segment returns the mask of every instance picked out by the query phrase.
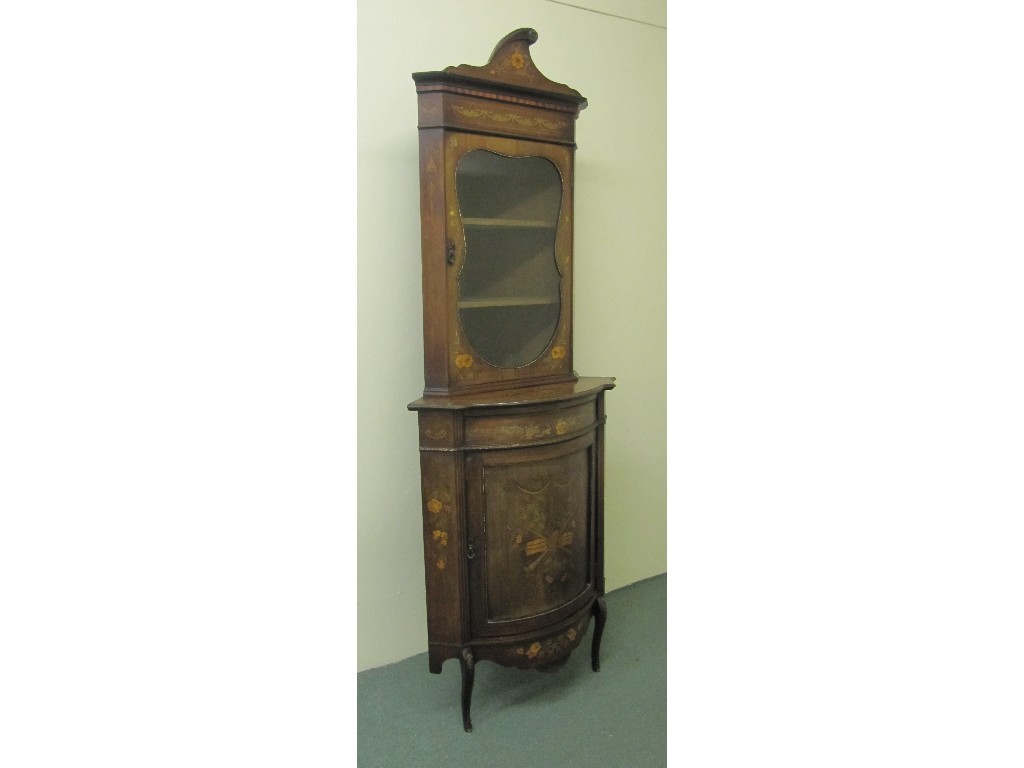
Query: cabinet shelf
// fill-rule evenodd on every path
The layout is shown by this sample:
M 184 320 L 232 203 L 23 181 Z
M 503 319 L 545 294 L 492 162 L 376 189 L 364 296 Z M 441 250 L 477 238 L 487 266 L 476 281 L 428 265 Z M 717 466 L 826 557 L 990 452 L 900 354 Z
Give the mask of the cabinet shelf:
M 555 305 L 559 303 L 559 299 L 557 295 L 553 297 L 542 297 L 524 296 L 468 299 L 457 302 L 459 309 L 471 309 L 505 307 L 518 307 L 544 305 Z
M 470 217 L 461 219 L 465 227 L 497 228 L 520 229 L 543 229 L 554 230 L 557 223 L 543 220 L 527 219 L 495 218 Z

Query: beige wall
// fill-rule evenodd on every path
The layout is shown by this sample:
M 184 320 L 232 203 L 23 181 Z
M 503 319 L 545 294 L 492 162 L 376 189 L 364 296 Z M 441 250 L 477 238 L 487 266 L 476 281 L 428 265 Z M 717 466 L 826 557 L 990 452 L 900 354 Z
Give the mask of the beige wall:
M 581 375 L 616 376 L 618 387 L 607 395 L 606 470 L 606 587 L 611 590 L 666 571 L 666 43 L 664 2 L 593 1 L 587 11 L 544 0 L 409 3 L 404 0 L 375 0 L 358 6 L 358 254 L 358 512 L 358 668 L 371 668 L 426 651 L 416 418 L 405 406 L 420 395 L 423 385 L 416 96 L 410 74 L 458 64 L 484 64 L 498 40 L 518 27 L 536 28 L 540 37 L 530 51 L 542 73 L 579 90 L 590 102 L 577 123 L 574 364 Z

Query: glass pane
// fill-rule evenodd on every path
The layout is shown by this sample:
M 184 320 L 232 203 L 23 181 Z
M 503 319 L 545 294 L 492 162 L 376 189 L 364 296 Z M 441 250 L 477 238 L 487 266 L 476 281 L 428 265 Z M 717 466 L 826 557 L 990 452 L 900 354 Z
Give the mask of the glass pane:
M 465 237 L 465 260 L 459 276 L 459 315 L 464 335 L 479 357 L 492 365 L 505 368 L 520 367 L 535 361 L 547 348 L 557 327 L 560 310 L 560 278 L 555 261 L 555 235 L 561 200 L 561 177 L 554 163 L 543 157 L 508 157 L 484 150 L 474 150 L 461 157 L 456 170 L 456 189 Z

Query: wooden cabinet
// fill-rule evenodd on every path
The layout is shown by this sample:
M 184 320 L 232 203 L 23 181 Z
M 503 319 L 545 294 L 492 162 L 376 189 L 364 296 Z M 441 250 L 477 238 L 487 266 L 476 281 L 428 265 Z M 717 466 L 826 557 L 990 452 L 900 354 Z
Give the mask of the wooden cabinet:
M 603 557 L 603 475 L 604 393 L 614 386 L 614 379 L 578 377 L 572 363 L 573 176 L 575 120 L 587 101 L 575 90 L 549 80 L 535 68 L 528 51 L 538 34 L 524 28 L 503 38 L 484 67 L 462 65 L 437 72 L 414 73 L 419 107 L 425 387 L 423 397 L 408 405 L 419 417 L 424 550 L 430 672 L 439 673 L 446 658 L 461 662 L 463 725 L 469 731 L 474 664 L 481 659 L 523 668 L 553 669 L 563 663 L 594 623 L 591 644 L 593 669 L 598 670 L 600 641 L 605 619 Z

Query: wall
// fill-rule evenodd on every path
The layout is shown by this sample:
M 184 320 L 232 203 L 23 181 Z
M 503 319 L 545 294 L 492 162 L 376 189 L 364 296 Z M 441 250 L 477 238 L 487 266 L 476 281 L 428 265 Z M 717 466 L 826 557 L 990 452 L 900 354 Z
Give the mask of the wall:
M 606 588 L 612 590 L 666 571 L 666 43 L 664 3 L 593 2 L 589 11 L 549 1 L 408 3 L 397 0 L 378 0 L 358 4 L 357 218 L 358 340 L 358 669 L 367 669 L 426 651 L 426 639 L 416 417 L 405 406 L 421 394 L 423 382 L 416 93 L 410 73 L 486 62 L 496 42 L 513 29 L 532 26 L 540 34 L 530 53 L 541 72 L 580 91 L 589 101 L 577 124 L 574 366 L 581 375 L 616 376 L 618 387 L 607 395 L 606 472 Z

